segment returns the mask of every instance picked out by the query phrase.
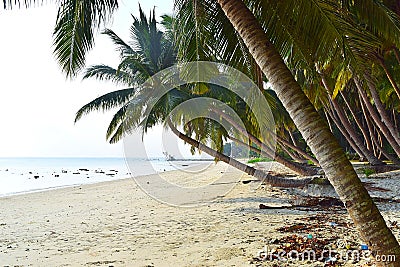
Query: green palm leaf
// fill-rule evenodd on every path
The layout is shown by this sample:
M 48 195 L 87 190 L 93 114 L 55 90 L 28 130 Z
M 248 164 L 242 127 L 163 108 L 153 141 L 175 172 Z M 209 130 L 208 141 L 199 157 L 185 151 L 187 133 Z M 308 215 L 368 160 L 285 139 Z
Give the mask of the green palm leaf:
M 117 0 L 65 0 L 60 3 L 55 28 L 53 33 L 54 39 L 53 43 L 54 47 L 54 54 L 62 69 L 69 77 L 75 76 L 84 66 L 86 53 L 93 47 L 94 41 L 93 33 L 110 15 L 118 6 Z
M 85 71 L 82 79 L 95 78 L 103 81 L 108 80 L 112 81 L 117 84 L 133 85 L 132 77 L 131 77 L 130 73 L 125 72 L 121 70 L 118 70 L 106 65 L 95 65 L 88 67 Z
M 123 41 L 115 32 L 110 29 L 106 29 L 101 33 L 107 35 L 112 41 L 116 47 L 116 50 L 121 52 L 121 57 L 125 57 L 123 56 L 134 54 L 135 52 L 132 47 Z
M 400 48 L 400 17 L 381 1 L 375 0 L 364 0 L 362 1 L 354 1 L 349 8 L 354 10 L 353 12 L 364 25 L 369 29 L 376 35 L 385 39 Z
M 127 103 L 132 97 L 135 92 L 135 88 L 127 88 L 129 89 L 124 89 L 111 92 L 101 96 L 97 98 L 80 108 L 76 114 L 75 121 L 76 122 L 83 117 L 82 116 L 87 114 L 93 111 L 106 111 L 113 108 L 119 107 Z

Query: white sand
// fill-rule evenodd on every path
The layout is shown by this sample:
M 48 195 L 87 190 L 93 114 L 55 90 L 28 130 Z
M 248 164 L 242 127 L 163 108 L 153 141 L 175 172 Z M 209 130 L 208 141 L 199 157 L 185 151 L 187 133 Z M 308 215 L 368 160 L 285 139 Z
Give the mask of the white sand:
M 276 262 L 252 262 L 258 251 L 264 248 L 267 240 L 289 235 L 275 230 L 280 227 L 296 223 L 315 213 L 290 209 L 259 210 L 259 203 L 288 203 L 290 196 L 278 189 L 264 188 L 255 189 L 255 183 L 246 184 L 238 183 L 236 187 L 224 197 L 211 204 L 188 208 L 176 207 L 163 204 L 146 195 L 137 185 L 133 179 L 126 179 L 117 181 L 0 198 L 0 266 L 259 266 L 275 266 Z M 353 240 L 359 239 L 354 230 L 337 228 L 333 230 L 328 228 L 316 231 L 313 235 L 340 235 Z M 186 181 L 193 177 L 192 173 L 171 172 L 166 175 L 172 180 Z M 223 170 L 224 164 L 218 164 L 202 173 L 205 178 L 215 176 Z M 348 221 L 347 214 L 334 213 L 331 217 L 332 221 L 341 219 Z M 399 217 L 400 211 L 390 211 L 391 218 Z M 308 263 L 303 266 L 323 266 L 323 263 Z M 253 179 L 243 174 L 242 180 Z M 287 266 L 283 263 L 276 266 Z

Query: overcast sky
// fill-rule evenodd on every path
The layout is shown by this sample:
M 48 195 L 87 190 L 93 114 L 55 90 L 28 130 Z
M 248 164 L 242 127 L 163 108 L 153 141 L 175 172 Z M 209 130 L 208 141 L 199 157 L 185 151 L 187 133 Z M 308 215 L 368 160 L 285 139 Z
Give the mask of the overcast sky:
M 52 54 L 52 32 L 56 17 L 56 6 L 48 4 L 44 6 L 24 10 L 0 11 L 0 33 L 1 37 L 0 48 L 0 122 L 1 126 L 0 137 L 0 157 L 46 157 L 50 156 L 67 157 L 123 157 L 122 144 L 109 145 L 105 139 L 106 129 L 111 118 L 112 114 L 92 113 L 85 117 L 74 126 L 74 119 L 76 111 L 82 106 L 96 97 L 116 89 L 114 85 L 92 80 L 83 81 L 79 78 L 69 82 L 61 72 Z M 130 14 L 138 15 L 138 2 L 125 0 L 120 2 L 120 7 L 111 23 L 106 26 L 112 29 L 125 40 L 129 40 L 129 30 L 132 20 Z M 103 63 L 113 66 L 118 64 L 118 55 L 111 43 L 105 36 L 97 35 L 95 47 L 89 54 L 87 58 L 87 65 Z M 151 8 L 156 6 L 156 14 L 161 15 L 166 13 L 171 14 L 173 7 L 173 0 L 142 0 L 141 7 L 148 15 Z M 151 156 L 160 156 L 160 129 L 145 138 L 147 146 Z

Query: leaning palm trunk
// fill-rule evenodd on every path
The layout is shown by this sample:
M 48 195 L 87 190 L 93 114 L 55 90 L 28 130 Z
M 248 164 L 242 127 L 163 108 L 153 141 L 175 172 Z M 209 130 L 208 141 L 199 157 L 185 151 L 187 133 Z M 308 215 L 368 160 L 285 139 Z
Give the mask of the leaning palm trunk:
M 332 98 L 331 97 L 330 102 L 333 105 L 334 111 L 338 115 L 339 119 L 343 126 L 345 130 L 348 134 L 356 146 L 361 152 L 367 160 L 371 165 L 384 165 L 384 162 L 375 157 L 373 153 L 367 149 L 363 142 L 359 137 L 350 123 L 342 108 L 338 103 L 336 99 Z M 319 72 L 322 79 L 322 82 L 329 96 L 331 90 L 324 74 L 317 67 L 317 71 Z
M 341 91 L 340 90 L 340 95 L 341 95 L 344 102 L 347 108 L 348 108 L 361 132 L 366 143 L 366 146 L 368 150 L 370 150 L 372 149 L 372 145 L 367 131 L 357 116 L 356 113 L 346 98 L 346 95 Z
M 177 129 L 169 119 L 167 119 L 167 124 L 174 134 L 182 140 L 191 145 L 213 157 L 226 163 L 233 167 L 238 169 L 258 179 L 263 182 L 272 186 L 289 188 L 287 187 L 302 187 L 312 182 L 312 178 L 292 179 L 277 177 L 268 174 L 262 171 L 249 166 L 236 160 L 221 153 L 193 139 L 189 136 L 182 133 Z
M 250 133 L 244 128 L 240 125 L 228 115 L 221 111 L 217 109 L 213 109 L 214 112 L 219 115 L 234 127 L 241 132 L 247 134 L 248 138 L 255 144 L 259 146 L 265 152 L 267 157 L 273 159 L 279 163 L 301 175 L 308 176 L 317 174 L 317 171 L 315 169 L 307 167 L 295 162 L 286 159 L 275 153 L 271 148 L 256 137 Z
M 396 128 L 395 126 L 389 117 L 385 108 L 380 98 L 375 85 L 370 74 L 366 74 L 365 76 L 367 83 L 369 89 L 374 102 L 379 114 L 380 114 L 383 122 L 386 126 L 391 134 L 398 145 L 400 145 L 400 138 L 399 133 Z
M 287 148 L 283 143 L 278 141 L 279 147 L 295 161 L 301 162 L 305 162 L 307 161 L 294 153 L 296 152 L 289 151 L 291 150 Z
M 275 154 L 271 155 L 264 147 L 263 150 L 262 150 L 255 147 L 247 144 L 236 138 L 231 136 L 228 136 L 229 139 L 238 144 L 247 147 L 252 151 L 264 157 L 272 158 L 279 163 L 290 169 L 295 172 L 304 175 L 313 175 L 317 174 L 317 171 L 313 170 L 304 169 L 304 167 L 297 164 L 289 161 L 280 156 Z M 257 139 L 256 144 L 262 147 L 263 144 Z M 289 166 L 288 167 L 286 163 L 290 162 Z
M 353 141 L 355 145 L 362 153 L 368 162 L 372 165 L 384 165 L 384 162 L 383 162 L 376 157 L 374 155 L 371 151 L 369 151 L 357 134 L 344 113 L 344 112 L 335 99 L 331 101 L 336 112 L 339 118 L 339 120 L 342 124 L 345 130 Z
M 386 138 L 399 158 L 400 156 L 400 147 L 395 140 L 386 126 L 381 120 L 381 119 L 370 102 L 366 93 L 362 87 L 359 80 L 356 77 L 354 80 L 355 83 L 359 93 L 368 111 L 372 117 L 374 121 Z
M 297 144 L 292 144 L 283 138 L 278 135 L 276 135 L 277 141 L 283 145 L 294 150 L 296 152 L 301 156 L 310 161 L 317 166 L 319 166 L 319 162 L 314 158 L 311 156 L 306 152 L 297 146 Z M 290 130 L 289 133 L 291 133 Z
M 316 157 L 349 213 L 363 240 L 369 244 L 372 250 L 381 254 L 393 254 L 400 259 L 400 247 L 395 237 L 387 226 L 385 221 L 355 172 L 353 167 L 345 155 L 338 142 L 328 128 L 325 122 L 319 115 L 296 81 L 280 55 L 269 40 L 256 18 L 241 0 L 217 0 L 228 18 L 238 32 L 254 58 L 271 84 L 279 98 Z M 382 263 L 383 266 L 399 266 L 392 262 L 390 263 Z
M 379 143 L 374 133 L 374 127 L 376 126 L 373 126 L 367 114 L 365 106 L 360 95 L 360 103 L 361 107 L 367 126 L 370 133 L 370 136 L 373 144 L 379 152 L 380 152 L 389 160 L 393 162 L 391 163 L 398 164 L 400 163 L 400 160 L 386 151 Z
M 325 107 L 327 118 L 330 116 L 330 117 L 337 128 L 353 150 L 359 155 L 360 159 L 366 158 L 362 152 L 354 142 L 353 140 L 345 129 L 340 122 L 333 110 L 332 110 L 325 106 Z M 331 131 L 333 134 L 332 128 Z

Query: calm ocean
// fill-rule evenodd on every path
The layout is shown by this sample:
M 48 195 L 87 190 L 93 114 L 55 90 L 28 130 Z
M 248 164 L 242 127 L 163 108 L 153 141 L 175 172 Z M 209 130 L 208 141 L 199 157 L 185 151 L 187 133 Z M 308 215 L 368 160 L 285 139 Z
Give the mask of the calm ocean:
M 141 159 L 130 159 L 128 164 L 124 158 L 0 158 L 0 197 L 16 194 L 46 190 L 76 185 L 87 184 L 120 179 L 135 176 L 146 175 L 165 171 L 176 170 L 178 166 L 192 166 L 202 163 L 195 161 L 176 161 L 170 162 L 162 158 L 158 158 L 149 160 Z

